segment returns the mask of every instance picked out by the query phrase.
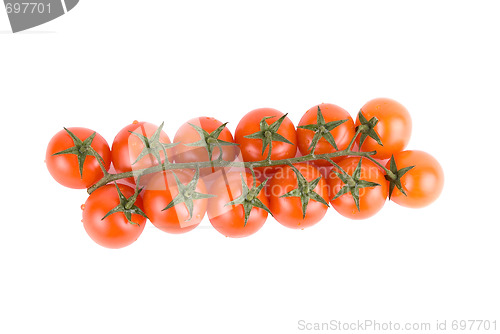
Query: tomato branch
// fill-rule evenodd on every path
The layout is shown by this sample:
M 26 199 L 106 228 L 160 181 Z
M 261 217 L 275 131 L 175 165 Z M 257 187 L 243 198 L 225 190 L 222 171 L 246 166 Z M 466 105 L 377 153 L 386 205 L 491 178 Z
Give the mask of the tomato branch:
M 388 169 L 384 166 L 378 161 L 372 157 L 370 156 L 366 156 L 366 158 L 370 160 L 383 169 L 388 177 L 391 179 L 395 180 L 397 177 L 392 171 Z
M 165 163 L 153 166 L 145 169 L 141 169 L 123 173 L 111 174 L 109 173 L 88 189 L 87 192 L 90 194 L 99 188 L 111 182 L 126 178 L 137 177 L 166 170 L 194 169 L 211 167 L 215 168 L 228 167 L 232 167 L 247 168 L 251 169 L 259 167 L 268 167 L 306 162 L 312 161 L 320 159 L 327 160 L 332 158 L 348 156 L 359 156 L 368 158 L 372 160 L 371 155 L 375 154 L 375 151 L 369 152 L 358 152 L 346 149 L 346 150 L 339 151 L 327 154 L 322 154 L 318 155 L 314 154 L 309 154 L 304 156 L 287 159 L 275 160 L 269 160 L 266 158 L 265 160 L 250 162 L 230 161 L 222 160 L 208 161 L 193 163 L 173 163 L 166 161 Z M 383 167 L 386 171 L 391 172 Z
M 351 140 L 347 148 L 347 150 L 352 150 L 352 148 L 354 144 L 356 139 L 361 132 L 362 130 L 361 126 L 360 128 L 359 126 L 356 130 L 356 132 L 354 136 Z

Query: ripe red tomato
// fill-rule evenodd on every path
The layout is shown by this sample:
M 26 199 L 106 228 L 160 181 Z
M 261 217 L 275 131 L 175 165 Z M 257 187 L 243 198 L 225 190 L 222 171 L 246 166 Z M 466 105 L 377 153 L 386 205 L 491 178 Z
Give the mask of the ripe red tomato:
M 303 218 L 303 208 L 301 198 L 296 196 L 286 197 L 280 197 L 298 188 L 298 179 L 296 174 L 290 166 L 285 166 L 275 173 L 269 182 L 266 189 L 269 199 L 269 208 L 273 214 L 274 218 L 281 224 L 287 227 L 296 229 L 309 227 L 315 224 L 321 220 L 327 212 L 328 194 L 328 190 L 326 182 L 321 175 L 318 169 L 310 164 L 303 163 L 295 165 L 296 169 L 300 172 L 308 183 L 312 186 L 310 190 L 314 191 L 315 195 L 310 193 L 305 193 L 308 197 L 306 203 L 307 205 L 306 214 Z M 322 198 L 324 203 L 317 200 L 318 196 Z M 311 182 L 317 179 L 318 177 L 320 181 Z
M 334 171 L 341 172 L 335 166 L 328 176 L 327 182 L 329 187 L 330 201 L 335 210 L 345 217 L 352 219 L 364 219 L 372 216 L 378 212 L 384 205 L 388 194 L 388 183 L 385 178 L 385 174 L 383 170 L 375 164 L 366 158 L 352 157 L 348 157 L 337 163 L 348 175 L 353 176 L 358 166 L 360 159 L 362 159 L 358 179 L 379 184 L 380 186 L 357 187 L 353 190 L 359 192 L 359 211 L 356 205 L 352 192 L 348 192 L 335 199 L 334 198 L 337 193 L 347 185 L 334 173 Z
M 373 157 L 379 159 L 385 159 L 390 158 L 392 154 L 399 152 L 405 149 L 411 137 L 412 125 L 411 116 L 405 107 L 396 101 L 388 98 L 377 98 L 367 102 L 360 111 L 368 122 L 373 117 L 378 118 L 378 123 L 373 128 L 384 146 L 380 146 L 372 137 L 367 137 L 360 147 L 361 151 L 378 151 Z M 361 125 L 359 113 L 355 125 L 359 126 Z M 357 141 L 358 146 L 361 139 L 359 135 Z
M 179 190 L 174 175 L 169 171 L 167 172 L 157 173 L 148 183 L 144 192 L 143 197 L 144 205 L 146 214 L 154 225 L 161 230 L 170 233 L 178 234 L 190 231 L 199 225 L 205 214 L 207 207 L 207 199 L 197 199 L 193 200 L 192 217 L 185 203 L 179 203 L 168 209 L 164 210 L 179 194 Z M 180 171 L 174 171 L 182 184 L 187 184 L 192 180 L 193 176 L 191 173 Z M 206 194 L 206 188 L 203 181 L 200 178 L 197 183 L 195 192 Z
M 261 108 L 248 112 L 240 121 L 235 132 L 235 141 L 239 146 L 244 161 L 258 161 L 265 160 L 268 155 L 269 147 L 268 145 L 262 153 L 263 144 L 263 140 L 254 138 L 245 138 L 245 136 L 251 135 L 261 130 L 260 122 L 265 117 L 273 117 L 266 119 L 266 123 L 269 125 L 279 120 L 284 114 L 276 109 L 268 108 Z M 286 117 L 279 127 L 277 134 L 290 142 L 292 144 L 276 140 L 272 140 L 272 147 L 271 160 L 277 160 L 286 159 L 295 157 L 297 149 L 297 140 L 296 131 L 294 126 L 290 119 Z M 277 170 L 277 168 L 267 167 L 258 169 L 261 173 L 269 174 Z
M 354 123 L 350 115 L 347 111 L 336 105 L 324 103 L 311 108 L 304 114 L 297 126 L 304 126 L 318 123 L 317 115 L 319 107 L 325 123 L 335 122 L 348 120 L 329 131 L 333 138 L 339 150 L 347 149 L 350 142 L 355 134 L 355 128 Z M 311 154 L 311 144 L 315 136 L 315 132 L 310 130 L 297 127 L 297 134 L 298 147 L 302 155 Z M 322 135 L 317 143 L 315 154 L 324 154 L 333 153 L 337 151 Z M 314 163 L 320 166 L 330 166 L 330 162 L 323 160 L 317 160 Z M 337 161 L 342 159 L 340 156 L 332 160 Z
M 49 171 L 53 178 L 62 185 L 70 188 L 81 189 L 88 188 L 103 177 L 103 172 L 96 158 L 83 152 L 78 151 L 81 155 L 81 159 L 84 159 L 82 175 L 80 173 L 80 167 L 77 154 L 65 154 L 53 155 L 59 152 L 75 147 L 75 142 L 67 131 L 61 130 L 49 142 L 46 152 L 46 164 Z M 81 141 L 86 144 L 85 139 L 92 140 L 90 145 L 102 158 L 104 167 L 108 170 L 110 166 L 111 158 L 111 154 L 109 146 L 105 139 L 100 135 L 96 133 L 94 139 L 90 138 L 95 132 L 87 128 L 73 127 L 67 129 L 72 133 Z M 89 145 L 83 145 L 83 150 Z
M 131 220 L 133 224 L 129 222 L 123 212 L 115 212 L 103 219 L 107 214 L 121 203 L 117 188 L 112 184 L 108 184 L 94 191 L 88 198 L 84 206 L 83 213 L 83 224 L 85 229 L 88 234 L 95 242 L 104 247 L 111 248 L 121 248 L 129 245 L 136 241 L 144 229 L 146 222 L 146 218 L 136 213 L 131 213 Z M 119 184 L 118 186 L 123 195 L 128 198 L 134 195 L 134 188 Z M 134 205 L 142 211 L 143 207 L 142 199 L 138 196 Z
M 209 134 L 215 134 L 222 148 L 222 158 L 227 161 L 234 161 L 237 151 L 237 147 L 234 143 L 233 136 L 228 128 L 224 127 L 217 136 L 216 131 L 224 124 L 213 117 L 199 117 L 190 120 L 182 125 L 177 132 L 174 138 L 174 143 L 181 143 L 173 148 L 175 162 L 179 163 L 200 162 L 215 160 L 219 157 L 220 153 L 219 147 L 215 143 L 209 146 L 213 157 L 209 160 L 209 155 L 206 147 L 210 145 L 204 140 L 198 144 L 207 146 L 203 147 L 185 145 L 199 142 L 202 138 L 198 132 L 191 124 L 196 126 L 204 130 Z M 220 168 L 211 168 L 200 169 L 200 174 L 203 176 L 220 171 Z
M 251 174 L 244 172 L 240 173 L 232 172 L 222 176 L 214 182 L 209 192 L 216 196 L 209 199 L 207 215 L 213 227 L 222 234 L 229 237 L 245 237 L 255 233 L 262 227 L 266 220 L 268 214 L 264 209 L 253 207 L 250 213 L 248 221 L 245 226 L 245 217 L 243 205 L 230 205 L 226 206 L 226 204 L 236 199 L 242 195 L 242 175 L 248 187 L 252 188 L 252 178 Z M 267 208 L 269 203 L 264 190 L 262 190 L 257 197 Z M 257 181 L 257 187 L 261 183 Z
M 428 205 L 435 201 L 439 196 L 444 186 L 444 173 L 440 164 L 435 158 L 426 152 L 415 150 L 408 150 L 394 154 L 394 160 L 398 169 L 401 169 L 406 167 L 415 166 L 404 174 L 400 179 L 401 185 L 406 192 L 406 196 L 399 190 L 395 187 L 391 196 L 391 200 L 403 206 L 413 208 L 420 208 Z M 390 160 L 385 167 L 390 169 Z
M 141 154 L 148 152 L 148 147 L 145 146 L 143 140 L 138 136 L 135 133 L 151 139 L 159 127 L 153 124 L 144 122 L 135 122 L 121 129 L 116 136 L 112 145 L 112 160 L 114 168 L 118 173 L 129 172 L 133 170 L 137 170 L 151 167 L 158 164 L 158 158 L 151 154 L 146 154 L 140 158 Z M 170 140 L 166 132 L 160 131 L 159 138 L 155 138 L 154 143 L 149 144 L 154 147 L 150 148 L 158 152 L 161 162 L 165 162 L 165 157 L 163 152 L 158 146 L 160 143 L 165 144 L 171 144 Z M 170 162 L 171 148 L 166 150 Z

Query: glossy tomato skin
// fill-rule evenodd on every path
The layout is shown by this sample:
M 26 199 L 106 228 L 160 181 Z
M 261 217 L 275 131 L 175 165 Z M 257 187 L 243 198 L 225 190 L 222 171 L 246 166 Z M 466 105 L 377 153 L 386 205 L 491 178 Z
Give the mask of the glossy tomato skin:
M 157 159 L 151 155 L 147 155 L 140 159 L 137 163 L 133 164 L 143 149 L 144 145 L 139 137 L 131 133 L 132 132 L 138 133 L 150 138 L 158 128 L 156 125 L 145 122 L 135 122 L 124 127 L 116 136 L 112 145 L 112 160 L 114 168 L 118 173 L 129 172 L 133 170 L 137 170 L 151 167 L 158 164 Z M 160 142 L 167 144 L 171 143 L 167 134 L 162 131 L 160 135 Z M 165 160 L 164 152 L 160 152 L 160 158 L 163 163 Z M 171 149 L 167 149 L 167 153 L 170 161 Z
M 186 144 L 197 142 L 201 139 L 198 133 L 190 124 L 200 127 L 209 133 L 211 133 L 224 123 L 212 117 L 198 117 L 188 121 L 181 126 L 174 137 L 174 143 L 181 143 L 173 148 L 175 162 L 179 163 L 200 162 L 209 161 L 209 156 L 205 147 L 199 147 L 187 146 Z M 237 146 L 231 146 L 222 146 L 222 158 L 226 161 L 233 161 L 235 158 L 238 150 Z M 227 142 L 234 143 L 233 137 L 229 129 L 225 127 L 217 138 Z M 200 170 L 200 176 L 206 176 L 212 173 L 220 172 L 220 168 L 206 168 Z M 220 156 L 220 151 L 218 147 L 214 147 L 212 154 L 212 160 L 216 160 Z
M 189 221 L 189 211 L 184 203 L 177 204 L 173 207 L 163 211 L 163 210 L 179 193 L 175 179 L 172 173 L 169 171 L 155 174 L 149 181 L 144 192 L 143 197 L 145 212 L 154 226 L 163 231 L 168 233 L 177 234 L 185 233 L 192 230 L 198 226 L 202 220 L 206 212 L 208 199 L 204 199 L 194 200 L 192 217 Z M 187 184 L 194 176 L 190 173 L 179 171 L 174 172 L 183 184 Z M 195 191 L 205 194 L 207 191 L 205 186 L 203 180 L 199 179 Z
M 379 121 L 374 129 L 384 146 L 380 146 L 373 138 L 367 137 L 361 147 L 361 151 L 378 151 L 373 157 L 379 159 L 385 159 L 390 158 L 392 154 L 399 152 L 405 149 L 410 139 L 412 130 L 412 122 L 411 117 L 406 108 L 397 101 L 387 98 L 377 98 L 368 102 L 362 107 L 360 111 L 368 121 L 375 116 Z M 358 116 L 355 123 L 356 127 L 360 125 L 359 116 Z M 359 146 L 359 135 L 356 142 Z
M 401 184 L 407 195 L 402 194 L 396 187 L 392 193 L 391 200 L 403 206 L 413 208 L 419 208 L 427 206 L 436 200 L 441 193 L 444 186 L 444 173 L 442 168 L 438 161 L 431 155 L 425 152 L 416 150 L 407 150 L 393 155 L 398 169 L 411 166 L 415 166 L 401 177 Z M 388 161 L 386 168 L 390 168 L 390 161 Z
M 330 198 L 330 202 L 334 209 L 342 215 L 348 218 L 357 220 L 369 218 L 381 210 L 385 203 L 388 196 L 388 183 L 385 178 L 385 174 L 381 168 L 366 158 L 363 158 L 361 168 L 360 179 L 380 184 L 380 186 L 368 187 L 359 189 L 359 202 L 360 210 L 358 211 L 351 193 L 344 194 L 333 201 L 333 198 L 345 184 L 332 172 L 328 175 L 328 183 Z M 352 175 L 358 164 L 360 157 L 347 157 L 337 164 L 350 175 Z
M 267 158 L 269 148 L 268 146 L 262 155 L 262 140 L 258 139 L 245 138 L 245 136 L 252 134 L 260 130 L 260 122 L 263 117 L 274 116 L 266 121 L 270 125 L 285 114 L 275 109 L 269 108 L 261 108 L 248 112 L 240 121 L 235 132 L 235 141 L 239 146 L 242 156 L 243 161 L 261 161 Z M 272 148 L 271 159 L 274 160 L 286 159 L 295 157 L 297 149 L 297 137 L 295 127 L 289 118 L 286 117 L 277 132 L 290 141 L 293 145 L 283 142 L 273 141 Z M 264 174 L 271 174 L 277 170 L 277 168 L 269 167 L 257 169 Z
M 62 185 L 70 188 L 79 189 L 84 189 L 89 187 L 104 176 L 98 162 L 93 156 L 87 156 L 85 160 L 83 171 L 83 179 L 80 174 L 78 160 L 77 156 L 73 154 L 52 155 L 74 146 L 74 142 L 66 131 L 60 130 L 49 142 L 46 152 L 46 164 L 49 171 L 53 178 Z M 111 154 L 109 146 L 105 139 L 97 133 L 92 142 L 91 146 L 103 159 L 104 165 L 107 170 L 110 168 Z M 72 127 L 67 129 L 83 141 L 92 135 L 94 131 L 86 128 L 76 127 Z
M 238 198 L 242 193 L 242 183 L 240 173 L 233 172 L 224 175 L 217 179 L 210 188 L 209 192 L 216 196 L 209 199 L 207 214 L 211 224 L 217 231 L 226 236 L 236 238 L 249 236 L 257 232 L 263 225 L 267 218 L 268 214 L 265 210 L 258 208 L 252 208 L 246 227 L 244 223 L 244 210 L 242 205 L 225 206 L 225 204 Z M 245 181 L 250 189 L 252 185 L 252 177 L 250 173 L 242 172 Z M 258 196 L 262 203 L 268 207 L 269 203 L 263 189 Z M 257 185 L 261 184 L 257 181 Z
M 132 221 L 140 225 L 129 224 L 123 212 L 118 212 L 110 215 L 103 220 L 101 220 L 106 214 L 120 203 L 117 190 L 114 184 L 108 184 L 94 191 L 88 198 L 84 206 L 83 213 L 83 224 L 86 231 L 93 241 L 104 247 L 113 249 L 122 248 L 131 244 L 136 241 L 143 231 L 146 224 L 146 218 L 140 215 L 132 214 Z M 119 184 L 119 187 L 124 196 L 128 198 L 134 194 L 134 189 L 128 186 Z M 143 204 L 140 195 L 134 204 L 143 211 Z
M 278 222 L 284 226 L 295 229 L 302 229 L 312 226 L 321 220 L 327 212 L 327 206 L 312 199 L 308 202 L 305 218 L 303 216 L 300 197 L 279 197 L 298 187 L 297 186 L 297 177 L 291 166 L 285 166 L 278 170 L 273 176 L 267 185 L 266 190 L 269 197 L 269 208 Z M 317 193 L 328 203 L 328 188 L 326 182 L 317 168 L 310 164 L 304 163 L 294 165 L 309 182 L 321 176 L 321 179 L 314 190 Z
M 317 124 L 317 111 L 319 107 L 326 123 L 335 121 L 348 120 L 330 131 L 339 150 L 347 149 L 350 142 L 355 134 L 355 127 L 353 119 L 347 111 L 340 107 L 333 104 L 323 103 L 309 109 L 303 116 L 299 122 L 298 126 L 313 124 Z M 297 128 L 297 137 L 298 147 L 302 155 L 306 155 L 311 153 L 310 146 L 315 133 L 310 130 L 299 128 Z M 318 141 L 315 151 L 315 154 L 324 154 L 333 153 L 337 151 L 334 147 L 323 138 Z M 330 163 L 324 160 L 318 160 L 313 163 L 319 166 L 330 166 Z M 333 159 L 334 161 L 338 161 L 342 159 L 341 156 Z

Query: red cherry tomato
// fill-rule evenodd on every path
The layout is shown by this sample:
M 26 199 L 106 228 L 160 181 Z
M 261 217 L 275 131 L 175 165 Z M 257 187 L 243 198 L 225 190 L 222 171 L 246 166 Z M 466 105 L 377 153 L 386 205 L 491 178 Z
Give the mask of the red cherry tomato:
M 379 159 L 385 159 L 390 158 L 393 154 L 404 150 L 410 140 L 412 128 L 412 122 L 410 114 L 405 107 L 396 101 L 386 98 L 377 98 L 368 102 L 362 107 L 360 111 L 368 121 L 375 116 L 379 120 L 374 129 L 384 146 L 380 146 L 374 139 L 368 137 L 360 147 L 362 151 L 378 151 L 373 157 Z M 358 113 L 355 125 L 360 126 L 361 124 Z M 360 137 L 358 135 L 357 142 L 358 146 Z
M 394 158 L 397 168 L 401 169 L 406 167 L 415 166 L 404 174 L 400 180 L 402 186 L 406 193 L 406 196 L 400 192 L 397 188 L 394 188 L 391 198 L 391 200 L 403 206 L 413 208 L 420 208 L 428 205 L 435 201 L 441 193 L 444 185 L 444 173 L 440 164 L 435 158 L 426 152 L 415 150 L 409 150 L 394 154 Z M 385 167 L 390 169 L 390 160 Z
M 272 124 L 285 114 L 275 109 L 269 108 L 261 108 L 248 112 L 240 121 L 235 132 L 235 141 L 239 146 L 244 161 L 259 161 L 264 160 L 268 157 L 269 145 L 262 154 L 263 142 L 261 139 L 249 138 L 244 137 L 260 131 L 260 122 L 263 117 L 273 117 L 266 120 L 266 124 Z M 272 141 L 272 147 L 271 160 L 277 160 L 286 159 L 295 157 L 297 149 L 297 142 L 296 131 L 294 126 L 290 119 L 286 117 L 279 128 L 277 133 L 287 139 L 291 144 L 285 142 L 277 141 Z M 267 167 L 265 168 L 258 168 L 257 170 L 267 175 L 269 175 L 278 169 L 275 167 Z
M 335 199 L 332 198 L 346 185 L 333 171 L 341 172 L 335 166 L 328 176 L 328 182 L 330 197 L 330 202 L 336 211 L 347 218 L 354 219 L 364 219 L 372 216 L 378 212 L 384 206 L 388 193 L 388 183 L 385 178 L 385 174 L 381 168 L 366 158 L 362 158 L 362 161 L 359 179 L 380 184 L 380 186 L 366 187 L 359 189 L 359 211 L 356 205 L 353 197 L 350 192 L 346 193 Z M 340 161 L 338 164 L 346 173 L 352 176 L 358 165 L 360 157 L 349 157 Z
M 129 245 L 136 241 L 144 229 L 146 222 L 146 218 L 138 214 L 132 213 L 131 220 L 134 224 L 130 223 L 123 212 L 117 212 L 110 215 L 102 220 L 105 215 L 120 204 L 119 196 L 116 188 L 114 184 L 108 184 L 94 191 L 88 198 L 84 206 L 83 213 L 83 224 L 85 229 L 88 234 L 95 242 L 104 247 L 111 248 L 121 248 Z M 123 195 L 128 198 L 134 195 L 134 188 L 119 184 L 118 186 Z M 136 200 L 135 204 L 139 209 L 144 210 L 140 195 Z
M 132 132 L 139 134 L 150 139 L 158 128 L 156 125 L 144 122 L 135 122 L 123 128 L 116 136 L 112 145 L 112 161 L 116 172 L 120 173 L 129 172 L 133 170 L 137 170 L 151 167 L 159 164 L 157 158 L 151 154 L 147 154 L 137 161 L 136 160 L 144 150 L 145 146 L 141 138 Z M 160 131 L 159 143 L 169 144 L 171 143 L 169 137 L 165 132 Z M 165 162 L 165 157 L 163 151 L 159 151 L 159 154 L 161 162 Z M 166 150 L 166 151 L 170 161 L 171 152 L 172 148 Z M 129 178 L 128 182 L 134 182 L 134 178 Z
M 80 173 L 78 158 L 76 154 L 66 154 L 54 155 L 54 154 L 65 150 L 75 146 L 73 139 L 65 130 L 60 130 L 49 142 L 46 152 L 46 164 L 49 171 L 53 178 L 62 185 L 70 188 L 81 189 L 88 188 L 103 177 L 103 172 L 96 158 L 89 155 L 85 157 L 82 176 Z M 111 156 L 109 145 L 101 135 L 96 134 L 92 141 L 91 146 L 103 159 L 103 164 L 107 171 L 110 168 Z M 82 141 L 90 137 L 95 131 L 85 128 L 73 127 L 67 129 Z
M 232 172 L 234 173 L 225 174 L 215 181 L 210 189 L 210 193 L 216 196 L 209 199 L 207 212 L 210 222 L 215 229 L 222 234 L 229 237 L 245 237 L 255 233 L 263 226 L 268 215 L 266 211 L 260 208 L 252 208 L 246 226 L 244 220 L 244 212 L 243 205 L 230 205 L 226 206 L 226 204 L 238 198 L 242 193 L 242 181 L 240 173 Z M 257 197 L 262 203 L 268 207 L 269 203 L 263 189 Z M 252 185 L 252 176 L 248 173 L 242 172 L 243 178 L 250 189 Z M 260 183 L 261 182 L 257 182 L 257 187 Z
M 305 217 L 303 217 L 301 197 L 280 197 L 298 187 L 297 175 L 290 166 L 285 166 L 278 170 L 273 176 L 269 182 L 266 190 L 269 197 L 269 208 L 273 214 L 274 218 L 281 224 L 289 228 L 302 229 L 313 225 L 320 221 L 326 213 L 328 207 L 324 204 L 313 199 L 309 199 Z M 294 165 L 298 171 L 305 177 L 306 181 L 310 182 L 320 177 L 319 183 L 314 187 L 314 191 L 328 203 L 328 188 L 326 182 L 321 175 L 318 169 L 310 164 L 304 163 Z
M 325 123 L 346 120 L 348 120 L 330 131 L 329 131 L 333 137 L 338 148 L 338 150 L 343 150 L 348 148 L 348 146 L 355 134 L 355 127 L 352 118 L 348 112 L 337 105 L 324 103 L 317 106 L 312 107 L 304 114 L 299 123 L 298 126 L 317 124 L 317 112 L 319 107 L 324 119 Z M 302 155 L 306 155 L 311 153 L 310 144 L 311 146 L 315 132 L 307 129 L 297 128 L 297 135 L 298 147 Z M 315 151 L 315 154 L 324 154 L 333 153 L 337 151 L 325 138 L 321 137 L 317 144 Z M 328 166 L 331 164 L 324 160 L 317 160 L 313 162 L 319 166 Z M 338 161 L 342 159 L 342 157 L 333 158 L 334 161 Z
M 187 207 L 185 203 L 180 203 L 166 210 L 164 210 L 180 192 L 172 172 L 162 172 L 155 175 L 148 183 L 144 192 L 143 199 L 146 214 L 154 225 L 161 230 L 170 233 L 178 234 L 190 231 L 199 225 L 205 214 L 207 207 L 207 199 L 193 200 L 193 207 L 192 216 L 191 218 Z M 182 184 L 187 184 L 192 180 L 193 174 L 181 171 L 174 171 Z M 201 193 L 206 194 L 206 188 L 203 181 L 199 178 L 195 191 Z
M 182 125 L 177 132 L 174 138 L 174 143 L 181 143 L 173 148 L 175 162 L 180 163 L 199 162 L 210 161 L 206 147 L 196 147 L 185 145 L 187 144 L 194 143 L 201 140 L 199 133 L 190 124 L 196 125 L 210 134 L 219 128 L 223 123 L 212 117 L 199 117 L 190 120 Z M 226 161 L 234 161 L 237 151 L 237 146 L 225 145 L 222 144 L 222 158 Z M 234 143 L 233 136 L 227 127 L 224 127 L 217 138 L 222 141 L 232 143 Z M 211 167 L 211 168 L 200 169 L 200 176 L 206 176 L 211 173 L 220 172 L 220 168 Z M 220 156 L 220 151 L 218 147 L 214 145 L 212 152 L 212 160 L 216 160 Z

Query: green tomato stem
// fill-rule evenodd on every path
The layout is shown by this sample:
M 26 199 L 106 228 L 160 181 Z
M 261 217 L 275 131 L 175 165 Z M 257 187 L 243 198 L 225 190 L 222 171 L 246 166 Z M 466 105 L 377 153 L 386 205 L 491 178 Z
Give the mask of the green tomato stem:
M 396 181 L 397 177 L 392 171 L 388 169 L 375 159 L 373 157 L 369 156 L 365 157 L 370 160 L 374 163 L 380 167 L 384 170 L 388 177 Z
M 109 173 L 106 169 L 104 165 L 102 157 L 91 147 L 90 152 L 89 152 L 97 161 L 103 173 L 104 177 L 105 177 L 110 174 Z
M 355 134 L 348 146 L 347 149 L 347 150 L 351 151 L 356 139 L 358 136 L 362 131 L 362 127 L 360 125 L 357 129 Z
M 232 167 L 247 168 L 251 169 L 259 167 L 267 167 L 298 163 L 337 157 L 352 156 L 359 156 L 368 158 L 373 161 L 370 156 L 376 153 L 376 151 L 368 152 L 356 152 L 348 149 L 344 150 L 326 154 L 314 155 L 310 154 L 305 156 L 287 159 L 275 160 L 269 160 L 267 159 L 255 162 L 246 162 L 219 160 L 189 163 L 166 163 L 153 166 L 148 168 L 136 170 L 128 172 L 113 174 L 107 173 L 96 183 L 86 190 L 90 194 L 99 188 L 111 182 L 132 177 L 139 177 L 145 175 L 168 170 L 191 169 L 213 167 L 217 168 L 224 167 Z M 388 173 L 388 170 L 383 167 Z

